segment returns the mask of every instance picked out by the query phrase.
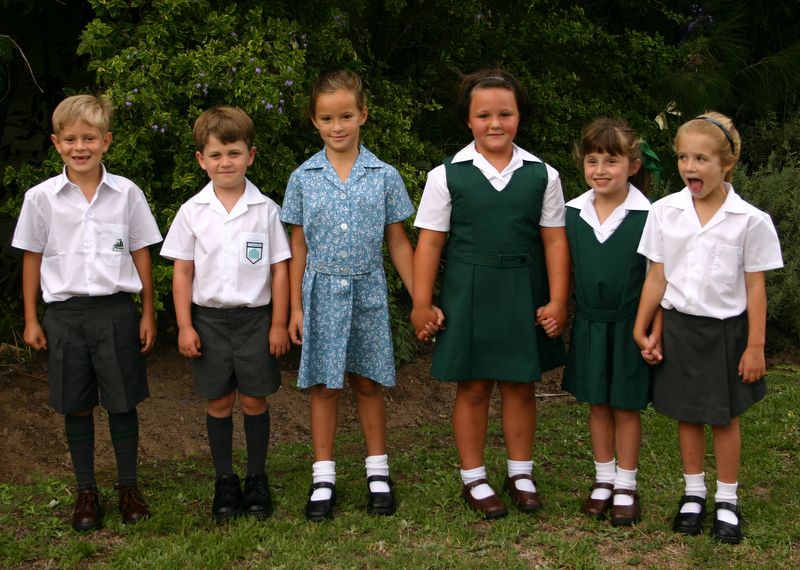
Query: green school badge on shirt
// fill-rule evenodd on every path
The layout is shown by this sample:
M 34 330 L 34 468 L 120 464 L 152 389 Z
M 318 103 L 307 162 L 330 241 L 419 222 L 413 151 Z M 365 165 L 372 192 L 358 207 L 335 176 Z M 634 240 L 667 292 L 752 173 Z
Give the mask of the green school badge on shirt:
M 112 248 L 113 252 L 121 253 L 124 249 L 123 239 L 117 239 Z
M 262 259 L 263 246 L 263 242 L 252 242 L 248 241 L 246 244 L 246 258 L 253 264 L 255 264 Z

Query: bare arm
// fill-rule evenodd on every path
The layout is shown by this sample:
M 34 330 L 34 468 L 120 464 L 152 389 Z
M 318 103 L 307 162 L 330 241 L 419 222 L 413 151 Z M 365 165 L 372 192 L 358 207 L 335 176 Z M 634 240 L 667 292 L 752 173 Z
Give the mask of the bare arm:
M 441 313 L 433 304 L 433 289 L 438 273 L 442 252 L 447 239 L 447 233 L 425 229 L 421 229 L 413 259 L 413 284 L 412 291 L 413 307 L 411 315 L 412 326 L 420 339 L 430 336 L 425 329 L 431 323 L 436 323 L 441 327 L 444 317 Z
M 653 365 L 663 359 L 661 348 L 661 337 L 663 317 L 659 308 L 666 289 L 666 281 L 663 263 L 651 262 L 643 287 L 633 331 L 634 340 L 642 352 L 643 358 Z
M 540 231 L 542 236 L 550 297 L 549 302 L 543 307 L 537 308 L 536 318 L 538 324 L 542 325 L 549 337 L 554 337 L 560 335 L 567 320 L 567 305 L 569 293 L 569 283 L 571 262 L 565 226 L 559 227 L 542 227 Z
M 192 284 L 194 272 L 194 262 L 190 260 L 176 260 L 174 261 L 173 278 L 173 297 L 177 323 L 179 331 L 178 336 L 178 347 L 181 354 L 190 358 L 196 358 L 201 356 L 201 342 L 199 336 L 193 326 L 191 312 L 192 290 Z
M 26 250 L 23 255 L 22 282 L 25 327 L 23 333 L 23 341 L 36 350 L 47 349 L 48 345 L 46 336 L 38 317 L 38 299 L 40 290 L 41 266 L 43 254 Z
M 140 352 L 147 355 L 153 348 L 157 334 L 157 329 L 155 317 L 154 298 L 154 291 L 152 277 L 152 265 L 149 247 L 145 247 L 131 252 L 132 260 L 142 283 L 142 289 L 140 293 L 142 314 L 140 319 L 139 334 L 139 338 L 141 347 Z
M 272 320 L 269 335 L 270 353 L 277 357 L 283 356 L 289 349 L 291 345 L 288 330 L 289 302 L 289 261 L 285 260 L 271 265 L 272 301 Z
M 303 341 L 303 316 L 302 293 L 302 284 L 308 250 L 304 235 L 303 226 L 294 225 L 291 230 L 290 245 L 292 257 L 289 261 L 290 314 L 288 331 L 291 340 L 294 344 L 301 345 Z
M 397 271 L 410 296 L 413 290 L 413 268 L 414 252 L 409 240 L 402 222 L 396 222 L 386 226 L 385 231 L 385 238 L 389 255 L 391 260 Z
M 746 348 L 740 360 L 738 371 L 744 383 L 755 382 L 764 376 L 766 369 L 764 351 L 765 343 L 767 299 L 766 295 L 765 276 L 764 272 L 745 272 L 745 281 L 747 300 L 748 338 Z

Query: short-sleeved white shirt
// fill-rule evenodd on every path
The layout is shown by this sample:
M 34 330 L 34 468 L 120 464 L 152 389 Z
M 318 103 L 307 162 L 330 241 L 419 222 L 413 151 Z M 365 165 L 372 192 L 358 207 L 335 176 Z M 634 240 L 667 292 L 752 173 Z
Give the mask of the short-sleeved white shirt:
M 59 175 L 45 181 L 27 191 L 11 245 L 24 250 L 42 254 L 41 273 L 40 277 L 43 299 L 47 303 L 66 300 L 74 296 L 102 296 L 123 292 L 138 293 L 143 286 L 131 257 L 131 252 L 161 241 L 162 237 L 142 190 L 129 179 L 109 173 L 103 165 L 101 181 L 91 202 L 87 201 L 80 188 L 69 181 L 65 170 Z
M 649 200 L 633 184 L 628 184 L 628 192 L 625 200 L 608 216 L 604 222 L 600 223 L 594 204 L 595 194 L 593 188 L 566 203 L 566 207 L 580 210 L 579 216 L 592 228 L 599 243 L 604 243 L 616 230 L 624 220 L 628 211 L 649 211 L 651 207 Z
M 247 179 L 245 191 L 229 214 L 215 194 L 212 182 L 182 205 L 169 230 L 160 253 L 168 259 L 190 260 L 194 262 L 194 274 L 192 286 L 192 302 L 200 306 L 221 308 L 266 306 L 271 300 L 271 265 L 291 257 L 288 240 L 280 218 L 280 207 L 262 193 Z
M 559 175 L 557 171 L 532 154 L 514 144 L 511 161 L 502 172 L 498 172 L 477 150 L 474 141 L 454 155 L 453 162 L 471 162 L 478 168 L 497 191 L 502 191 L 509 183 L 514 172 L 523 166 L 524 162 L 541 162 L 546 166 L 548 181 L 543 200 L 540 227 L 563 227 L 565 223 L 564 199 Z M 449 231 L 452 205 L 447 182 L 445 166 L 441 164 L 429 172 L 414 224 L 417 227 L 444 232 Z
M 638 251 L 654 262 L 663 263 L 667 287 L 661 303 L 665 309 L 675 309 L 686 314 L 724 319 L 742 314 L 747 306 L 745 272 L 759 272 L 782 267 L 783 263 L 778 236 L 769 215 L 749 204 L 736 194 L 732 186 L 726 183 L 727 195 L 724 203 L 705 226 L 701 226 L 694 208 L 690 191 L 686 188 L 677 193 L 669 195 L 654 203 L 644 228 Z

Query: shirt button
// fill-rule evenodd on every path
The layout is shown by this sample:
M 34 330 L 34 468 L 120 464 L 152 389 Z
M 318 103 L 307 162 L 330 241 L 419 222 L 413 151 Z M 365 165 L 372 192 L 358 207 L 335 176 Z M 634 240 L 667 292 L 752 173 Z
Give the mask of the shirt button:
M 348 282 L 347 281 L 346 279 L 342 279 L 340 282 L 340 283 L 342 286 L 346 286 Z
M 339 194 L 340 199 L 345 200 L 347 197 L 346 193 L 343 192 Z
M 340 226 L 342 230 L 347 230 L 348 228 L 348 224 L 346 223 L 342 223 Z

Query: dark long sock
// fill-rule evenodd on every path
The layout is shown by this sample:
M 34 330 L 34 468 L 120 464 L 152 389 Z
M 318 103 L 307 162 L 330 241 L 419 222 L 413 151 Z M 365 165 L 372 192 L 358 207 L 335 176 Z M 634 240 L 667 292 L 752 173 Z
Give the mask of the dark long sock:
M 234 474 L 232 463 L 232 448 L 233 426 L 232 415 L 225 418 L 217 418 L 207 414 L 207 433 L 212 457 L 214 464 L 217 477 Z
M 139 436 L 138 415 L 137 409 L 135 408 L 128 412 L 119 414 L 109 414 L 109 425 L 111 438 L 116 458 L 118 474 L 118 482 L 120 486 L 137 486 L 137 465 Z
M 265 467 L 270 431 L 270 419 L 269 410 L 259 415 L 250 415 L 244 414 L 244 427 L 247 450 L 248 464 L 248 474 L 254 473 L 259 474 L 265 473 Z
M 73 468 L 76 478 L 78 491 L 97 488 L 94 469 L 94 451 L 95 439 L 93 414 L 83 415 L 84 416 L 70 415 L 65 415 L 65 431 L 68 447 L 72 458 Z

